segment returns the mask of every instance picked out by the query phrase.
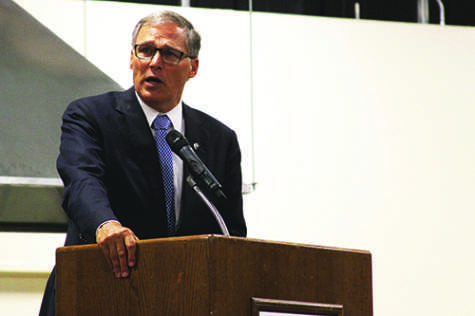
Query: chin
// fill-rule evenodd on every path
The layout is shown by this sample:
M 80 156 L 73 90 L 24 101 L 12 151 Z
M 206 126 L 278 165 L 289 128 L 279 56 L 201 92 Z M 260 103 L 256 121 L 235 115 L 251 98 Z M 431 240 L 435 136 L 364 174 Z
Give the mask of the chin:
M 162 99 L 161 93 L 157 92 L 158 91 L 142 90 L 139 94 L 141 97 L 145 102 L 150 101 L 150 102 L 154 101 L 156 102 Z

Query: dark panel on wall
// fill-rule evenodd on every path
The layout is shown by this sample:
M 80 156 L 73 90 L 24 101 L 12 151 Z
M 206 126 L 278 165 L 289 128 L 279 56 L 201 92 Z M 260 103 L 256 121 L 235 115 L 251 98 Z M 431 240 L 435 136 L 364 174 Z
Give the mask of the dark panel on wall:
M 263 12 L 284 13 L 334 17 L 351 18 L 355 17 L 355 3 L 359 3 L 360 7 L 360 17 L 364 19 L 388 21 L 407 22 L 418 22 L 417 5 L 417 0 L 281 0 L 277 1 L 273 0 L 252 0 L 253 11 Z M 443 0 L 445 11 L 445 21 L 447 25 L 454 25 L 475 26 L 475 1 L 471 0 Z M 240 10 L 249 10 L 249 0 L 190 0 L 190 6 L 195 7 Z M 117 0 L 123 2 L 128 2 L 179 6 L 183 2 L 180 0 Z M 429 0 L 430 18 L 430 23 L 435 24 L 439 24 L 439 6 L 435 0 Z

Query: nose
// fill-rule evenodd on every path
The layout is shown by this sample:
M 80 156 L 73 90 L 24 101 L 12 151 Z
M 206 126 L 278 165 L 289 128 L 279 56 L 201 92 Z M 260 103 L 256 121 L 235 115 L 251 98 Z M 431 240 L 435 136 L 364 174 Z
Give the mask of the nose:
M 163 61 L 162 60 L 160 53 L 158 50 L 156 50 L 154 56 L 151 58 L 150 63 L 152 65 L 161 65 Z

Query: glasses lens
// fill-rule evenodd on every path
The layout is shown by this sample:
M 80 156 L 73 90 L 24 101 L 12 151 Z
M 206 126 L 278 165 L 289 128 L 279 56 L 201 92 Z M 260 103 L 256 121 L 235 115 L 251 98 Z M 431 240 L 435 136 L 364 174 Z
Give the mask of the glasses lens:
M 135 45 L 135 52 L 136 56 L 140 59 L 149 60 L 154 57 L 157 50 L 159 51 L 161 59 L 166 63 L 175 64 L 179 63 L 184 55 L 184 53 L 178 50 L 171 48 L 166 48 L 158 49 L 153 46 L 144 44 L 142 45 Z
M 174 64 L 178 63 L 180 61 L 183 54 L 183 53 L 177 50 L 168 48 L 165 48 L 160 51 L 160 53 L 162 58 L 164 62 Z
M 153 46 L 145 45 L 137 45 L 136 48 L 136 55 L 138 58 L 145 59 L 149 59 L 153 57 L 155 53 L 155 49 Z

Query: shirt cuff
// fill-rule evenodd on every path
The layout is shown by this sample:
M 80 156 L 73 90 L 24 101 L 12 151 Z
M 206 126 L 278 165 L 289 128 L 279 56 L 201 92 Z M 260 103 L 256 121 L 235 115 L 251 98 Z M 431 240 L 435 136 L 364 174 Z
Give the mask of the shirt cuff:
M 115 222 L 121 225 L 121 223 L 119 221 L 115 220 L 108 220 L 100 224 L 96 230 L 96 236 L 97 238 L 97 234 L 100 228 L 106 224 L 111 222 Z

